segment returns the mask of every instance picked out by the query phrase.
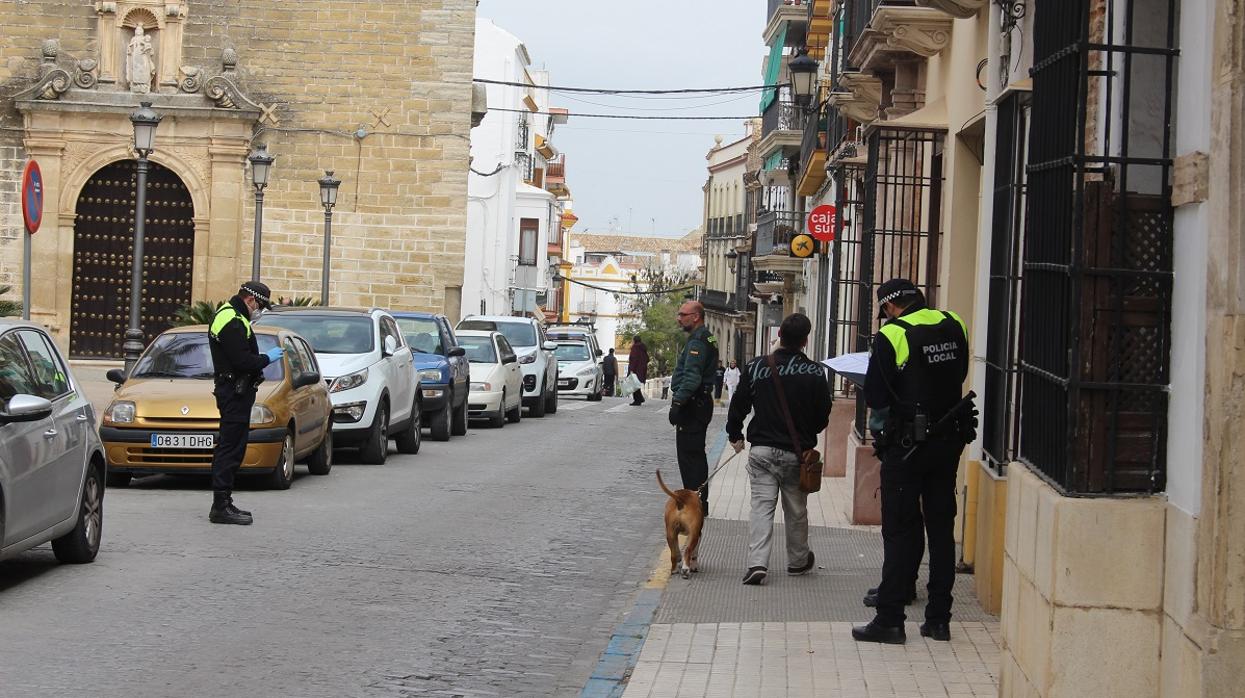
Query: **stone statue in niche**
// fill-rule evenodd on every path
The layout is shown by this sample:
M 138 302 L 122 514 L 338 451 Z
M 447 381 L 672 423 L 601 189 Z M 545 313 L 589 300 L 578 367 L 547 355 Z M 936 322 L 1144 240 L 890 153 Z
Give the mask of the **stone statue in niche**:
M 134 34 L 127 47 L 126 56 L 126 78 L 130 91 L 139 94 L 145 94 L 150 92 L 155 73 L 154 50 L 151 37 L 146 35 L 145 28 L 141 24 L 135 27 Z

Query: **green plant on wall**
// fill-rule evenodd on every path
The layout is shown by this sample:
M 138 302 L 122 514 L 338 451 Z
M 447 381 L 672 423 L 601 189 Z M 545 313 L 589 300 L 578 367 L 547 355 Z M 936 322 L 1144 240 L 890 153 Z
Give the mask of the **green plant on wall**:
M 19 301 L 12 301 L 0 299 L 0 317 L 7 316 L 20 316 L 22 313 L 22 303 Z M 11 286 L 0 286 L 0 296 L 5 296 L 11 292 Z

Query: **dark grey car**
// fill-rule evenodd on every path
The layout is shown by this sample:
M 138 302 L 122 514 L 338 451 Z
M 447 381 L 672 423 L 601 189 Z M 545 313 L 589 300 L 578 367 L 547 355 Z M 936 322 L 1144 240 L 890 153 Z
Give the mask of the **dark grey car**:
M 93 410 L 51 337 L 40 326 L 0 319 L 0 561 L 50 540 L 57 559 L 75 564 L 93 561 L 100 547 L 106 467 Z

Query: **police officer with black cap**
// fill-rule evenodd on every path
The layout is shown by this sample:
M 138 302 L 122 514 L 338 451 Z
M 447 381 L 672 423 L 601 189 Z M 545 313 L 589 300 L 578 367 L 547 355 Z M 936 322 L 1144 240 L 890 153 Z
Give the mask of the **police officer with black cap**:
M 955 556 L 954 531 L 956 477 L 961 450 L 973 437 L 976 424 L 969 400 L 966 411 L 962 389 L 969 363 L 967 327 L 955 313 L 928 308 L 922 292 L 907 279 L 891 279 L 878 288 L 879 317 L 889 320 L 874 337 L 863 391 L 871 413 L 869 424 L 881 462 L 881 495 L 884 554 L 882 581 L 877 594 L 877 615 L 869 624 L 853 628 L 852 636 L 859 641 L 899 644 L 906 642 L 904 605 L 915 583 L 924 548 L 923 539 L 928 534 L 929 563 L 928 602 L 920 635 L 943 641 L 949 640 Z
M 237 508 L 232 502 L 232 491 L 236 473 L 241 465 L 249 439 L 250 416 L 263 369 L 270 364 L 280 360 L 284 352 L 279 346 L 260 354 L 250 321 L 271 304 L 269 287 L 258 281 L 250 281 L 243 284 L 237 293 L 218 309 L 209 328 L 209 344 L 214 366 L 215 387 L 214 392 L 220 417 L 220 427 L 211 467 L 214 498 L 209 517 L 211 523 L 249 525 L 254 521 L 251 513 Z

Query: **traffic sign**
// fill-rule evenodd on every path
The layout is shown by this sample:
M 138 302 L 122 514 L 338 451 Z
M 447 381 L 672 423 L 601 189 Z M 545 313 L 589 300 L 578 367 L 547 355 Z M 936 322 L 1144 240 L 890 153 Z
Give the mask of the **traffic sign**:
M 798 234 L 792 238 L 790 246 L 792 255 L 798 258 L 806 258 L 811 256 L 816 249 L 816 244 L 810 236 L 805 234 Z
M 23 173 L 21 192 L 22 210 L 25 227 L 28 233 L 32 235 L 38 231 L 42 219 L 44 198 L 43 184 L 40 169 L 36 161 L 28 160 Z
M 807 221 L 807 229 L 809 234 L 818 241 L 829 242 L 834 240 L 837 211 L 836 206 L 825 204 L 816 207 L 809 213 Z

